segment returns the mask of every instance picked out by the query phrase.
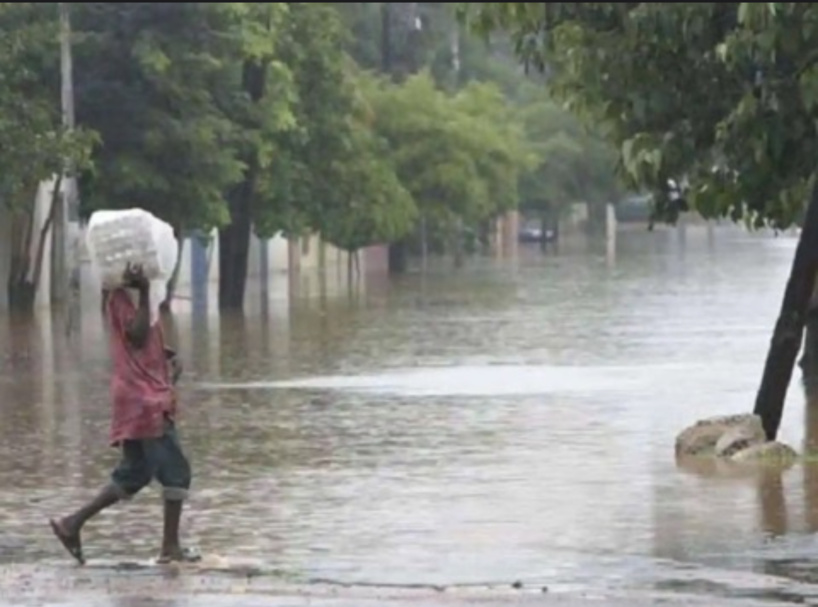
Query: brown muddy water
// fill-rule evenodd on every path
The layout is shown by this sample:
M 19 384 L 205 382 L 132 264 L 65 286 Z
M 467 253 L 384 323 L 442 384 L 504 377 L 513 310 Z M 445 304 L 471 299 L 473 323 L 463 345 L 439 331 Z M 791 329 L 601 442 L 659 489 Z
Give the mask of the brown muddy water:
M 546 258 L 524 250 L 517 262 L 482 262 L 455 274 L 448 266 L 388 284 L 372 281 L 355 294 L 278 297 L 240 319 L 177 313 L 172 332 L 186 363 L 181 430 L 197 476 L 184 531 L 205 553 L 252 560 L 287 580 L 382 585 L 522 584 L 535 587 L 617 590 L 640 588 L 738 596 L 809 597 L 818 573 L 818 465 L 799 465 L 786 472 L 736 475 L 678 469 L 673 459 L 673 436 L 696 418 L 751 409 L 794 246 L 793 238 L 690 227 L 685 231 L 620 232 L 616 261 L 583 247 Z M 0 564 L 60 570 L 67 563 L 44 521 L 69 510 L 104 482 L 117 453 L 107 447 L 107 354 L 96 311 L 86 309 L 81 336 L 66 341 L 60 324 L 0 322 L 0 343 L 6 345 L 0 370 Z M 157 493 L 150 489 L 132 504 L 116 507 L 89 524 L 83 537 L 90 560 L 146 559 L 154 555 L 162 527 Z M 818 403 L 811 414 L 799 384 L 794 380 L 780 437 L 800 450 L 818 440 Z

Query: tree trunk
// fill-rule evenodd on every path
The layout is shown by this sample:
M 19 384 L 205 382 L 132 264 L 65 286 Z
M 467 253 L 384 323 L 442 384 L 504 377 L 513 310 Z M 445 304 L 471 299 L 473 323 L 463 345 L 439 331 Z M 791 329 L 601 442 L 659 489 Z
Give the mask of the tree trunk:
M 390 274 L 401 274 L 406 272 L 407 264 L 407 250 L 405 239 L 389 245 L 389 257 L 388 262 Z
M 29 315 L 33 313 L 36 297 L 36 286 L 28 281 L 24 281 L 9 285 L 8 296 L 8 303 L 9 309 L 13 314 L 22 315 Z
M 105 316 L 107 310 L 107 306 L 110 295 L 110 290 L 104 287 L 101 289 L 100 296 L 101 307 L 100 311 L 103 317 Z
M 586 205 L 588 215 L 587 230 L 587 234 L 590 236 L 601 236 L 605 234 L 606 214 L 605 206 L 597 203 L 587 202 Z
M 415 73 L 416 69 L 414 65 L 406 65 L 406 41 L 408 37 L 409 26 L 413 24 L 416 11 L 417 3 L 394 3 L 386 2 L 381 4 L 381 69 L 383 73 L 395 80 L 401 80 L 399 76 L 401 72 Z M 388 257 L 388 269 L 390 274 L 402 274 L 406 272 L 407 266 L 407 241 L 403 238 L 401 241 L 389 244 Z M 403 53 L 399 54 L 404 58 L 403 62 L 396 61 L 395 33 L 404 43 Z M 401 28 L 395 27 L 400 24 Z
M 219 231 L 219 265 L 220 269 L 219 284 L 219 309 L 224 310 L 239 310 L 243 308 L 248 265 L 250 238 L 252 230 L 252 202 L 254 198 L 259 167 L 257 150 L 251 149 L 244 156 L 246 167 L 243 181 L 233 188 L 227 197 L 231 223 Z M 242 80 L 243 88 L 255 105 L 263 98 L 266 86 L 267 62 L 252 60 L 248 60 L 244 62 Z M 247 125 L 248 130 L 253 128 L 257 125 Z
M 798 353 L 801 347 L 806 317 L 815 282 L 818 265 L 818 177 L 817 175 L 806 213 L 780 310 L 766 359 L 764 371 L 755 404 L 754 413 L 761 417 L 768 440 L 775 439 L 781 421 L 785 399 Z
M 540 224 L 540 245 L 541 251 L 545 254 L 547 251 L 548 243 L 547 234 L 550 223 L 549 218 L 550 214 L 550 210 L 543 212 L 541 217 Z
M 45 254 L 45 248 L 48 237 L 53 224 L 61 193 L 62 176 L 58 176 L 54 183 L 48 214 L 39 232 L 36 251 L 32 260 L 31 253 L 31 248 L 34 232 L 34 223 L 36 208 L 36 193 L 24 218 L 25 231 L 22 240 L 16 238 L 12 243 L 13 249 L 10 272 L 7 284 L 8 306 L 13 313 L 29 314 L 33 313 L 37 290 L 40 281 Z
M 231 219 L 231 223 L 219 231 L 219 310 L 241 310 L 243 306 L 248 266 L 250 238 L 252 230 L 251 213 L 251 199 L 255 184 L 256 162 L 253 167 L 248 168 L 245 180 L 235 188 L 228 197 Z
M 167 286 L 165 299 L 160 305 L 160 310 L 164 312 L 168 312 L 171 310 L 172 302 L 174 297 L 182 262 L 182 254 L 184 246 L 184 241 L 181 230 L 176 229 L 177 245 L 177 261 L 171 276 L 167 282 Z
M 455 221 L 453 228 L 453 255 L 454 267 L 459 269 L 463 267 L 465 261 L 464 246 L 464 239 L 462 219 L 458 217 Z
M 428 224 L 425 213 L 422 213 L 420 220 L 421 224 L 420 227 L 421 249 L 421 267 L 423 272 L 426 272 L 428 268 Z

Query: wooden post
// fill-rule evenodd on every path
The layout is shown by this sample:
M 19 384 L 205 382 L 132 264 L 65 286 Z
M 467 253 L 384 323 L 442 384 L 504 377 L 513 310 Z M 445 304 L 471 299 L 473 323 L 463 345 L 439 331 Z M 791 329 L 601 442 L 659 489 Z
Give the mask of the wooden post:
M 806 317 L 815 282 L 818 265 L 818 177 L 814 177 L 814 183 L 785 291 L 778 320 L 775 326 L 753 412 L 761 417 L 768 440 L 775 440 L 782 416 L 785 399 L 798 353 L 801 347 Z
M 454 21 L 450 34 L 450 51 L 452 55 L 452 89 L 455 93 L 459 87 L 460 79 L 461 60 L 460 57 L 460 35 L 458 22 Z M 464 231 L 463 218 L 458 215 L 455 220 L 454 235 L 454 264 L 455 268 L 459 268 L 463 266 L 464 262 Z
M 617 224 L 615 209 L 613 204 L 607 202 L 606 207 L 606 261 L 609 266 L 614 266 L 616 259 Z
M 61 231 L 61 238 L 55 238 L 62 246 L 60 253 L 62 258 L 60 266 L 61 274 L 61 301 L 68 304 L 66 330 L 70 334 L 79 320 L 81 301 L 81 269 L 80 265 L 81 235 L 79 220 L 79 203 L 76 179 L 72 173 L 73 168 L 66 163 L 64 170 L 64 200 L 61 206 L 60 226 L 54 226 L 56 237 L 57 231 Z M 73 65 L 70 16 L 70 3 L 59 3 L 61 63 L 61 99 L 63 126 L 69 132 L 75 128 L 75 100 L 73 84 Z

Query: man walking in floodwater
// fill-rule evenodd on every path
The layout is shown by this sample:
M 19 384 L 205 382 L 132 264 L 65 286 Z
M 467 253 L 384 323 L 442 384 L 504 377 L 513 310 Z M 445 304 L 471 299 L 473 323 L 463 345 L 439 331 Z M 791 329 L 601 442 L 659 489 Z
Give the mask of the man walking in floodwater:
M 109 442 L 121 449 L 121 460 L 112 473 L 110 482 L 94 499 L 71 515 L 50 522 L 53 532 L 68 551 L 81 565 L 85 563 L 81 541 L 81 531 L 85 523 L 101 511 L 122 500 L 130 499 L 155 478 L 163 487 L 164 509 L 164 533 L 158 561 L 162 563 L 197 560 L 198 556 L 180 547 L 179 526 L 182 510 L 191 482 L 191 469 L 180 445 L 175 426 L 176 399 L 174 385 L 181 372 L 181 367 L 174 352 L 165 346 L 160 323 L 151 324 L 149 283 L 140 267 L 129 265 L 124 276 L 124 286 L 111 290 L 106 303 L 107 320 L 110 326 L 110 342 L 113 371 L 111 383 L 112 413 Z

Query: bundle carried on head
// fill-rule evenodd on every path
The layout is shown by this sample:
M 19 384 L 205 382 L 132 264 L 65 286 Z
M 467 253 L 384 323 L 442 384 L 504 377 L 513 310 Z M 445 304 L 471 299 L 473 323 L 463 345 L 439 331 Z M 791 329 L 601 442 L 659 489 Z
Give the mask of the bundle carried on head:
M 97 211 L 91 217 L 87 227 L 86 240 L 93 267 L 103 287 L 109 289 L 122 286 L 125 273 L 129 266 L 140 266 L 151 285 L 151 311 L 155 314 L 166 296 L 167 282 L 171 277 L 176 266 L 178 254 L 178 244 L 171 226 L 143 209 Z

